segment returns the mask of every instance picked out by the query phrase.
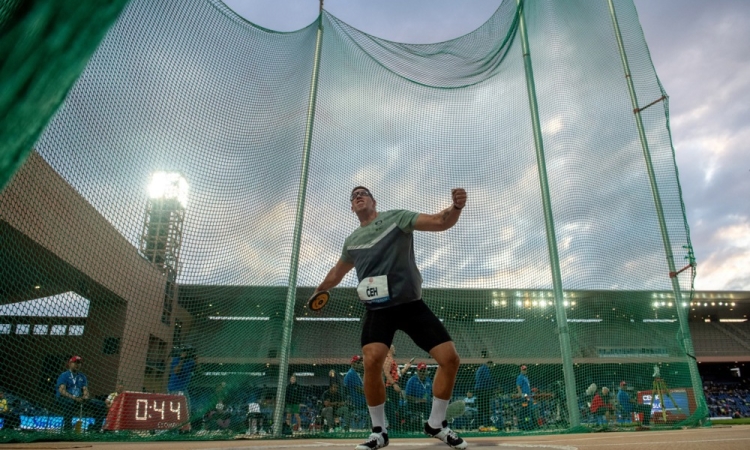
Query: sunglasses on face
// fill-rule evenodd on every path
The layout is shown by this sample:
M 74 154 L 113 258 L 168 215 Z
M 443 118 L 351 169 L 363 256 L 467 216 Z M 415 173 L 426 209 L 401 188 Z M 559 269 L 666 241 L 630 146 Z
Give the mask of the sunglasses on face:
M 360 197 L 372 197 L 371 193 L 367 191 L 363 190 L 359 190 L 352 193 L 350 197 L 350 201 L 354 201 L 356 199 Z

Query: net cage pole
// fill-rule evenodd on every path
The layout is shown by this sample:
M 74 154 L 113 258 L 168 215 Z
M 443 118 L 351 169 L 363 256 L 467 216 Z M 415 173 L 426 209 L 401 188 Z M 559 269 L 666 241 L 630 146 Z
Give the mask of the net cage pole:
M 565 383 L 566 405 L 568 410 L 569 424 L 572 428 L 580 425 L 580 417 L 575 389 L 576 384 L 570 340 L 570 330 L 567 324 L 567 317 L 564 307 L 564 299 L 558 251 L 549 188 L 537 99 L 526 26 L 523 9 L 524 0 L 517 0 L 517 4 L 519 19 L 519 29 L 521 37 L 528 98 L 531 116 L 538 171 L 543 204 L 547 242 L 550 259 L 550 263 L 555 301 L 555 307 Z
M 691 355 L 695 354 L 689 329 L 687 313 L 681 305 L 682 301 L 682 296 L 674 260 L 668 229 L 666 223 L 662 204 L 648 142 L 634 85 L 614 5 L 613 0 L 608 0 L 608 4 L 611 18 L 632 105 L 640 141 L 649 179 L 650 185 L 658 220 L 669 271 L 678 317 L 682 342 L 682 347 L 688 356 L 688 366 L 695 396 L 698 406 L 696 414 L 707 412 L 707 407 L 702 392 L 702 384 L 696 361 Z
M 301 174 L 297 200 L 294 234 L 291 255 L 285 311 L 279 355 L 279 373 L 277 383 L 277 391 L 273 422 L 273 434 L 281 437 L 285 402 L 286 380 L 288 376 L 288 366 L 294 319 L 294 314 L 298 268 L 308 175 L 311 144 L 318 84 L 319 67 L 322 45 L 323 25 L 322 27 L 323 13 L 321 0 L 321 6 L 316 37 L 316 43 L 304 139 L 303 148 Z

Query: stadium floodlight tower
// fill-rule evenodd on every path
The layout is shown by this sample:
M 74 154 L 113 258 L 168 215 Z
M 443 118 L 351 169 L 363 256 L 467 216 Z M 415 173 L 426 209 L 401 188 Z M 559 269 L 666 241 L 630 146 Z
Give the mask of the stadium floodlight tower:
M 160 269 L 165 276 L 166 280 L 162 318 L 162 323 L 171 324 L 172 309 L 177 297 L 176 281 L 179 267 L 179 256 L 182 240 L 183 225 L 188 196 L 188 183 L 180 173 L 171 173 L 159 171 L 152 174 L 148 188 L 149 196 L 140 243 L 140 252 L 148 261 Z

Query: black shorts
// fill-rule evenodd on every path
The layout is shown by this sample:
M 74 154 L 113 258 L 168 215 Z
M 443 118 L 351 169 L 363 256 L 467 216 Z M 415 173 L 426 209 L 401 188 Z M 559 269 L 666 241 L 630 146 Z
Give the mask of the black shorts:
M 389 347 L 392 343 L 396 330 L 402 330 L 422 349 L 428 353 L 436 346 L 452 340 L 448 332 L 442 323 L 421 299 L 405 304 L 377 310 L 368 310 L 365 315 L 361 338 L 362 347 L 371 343 L 382 343 Z

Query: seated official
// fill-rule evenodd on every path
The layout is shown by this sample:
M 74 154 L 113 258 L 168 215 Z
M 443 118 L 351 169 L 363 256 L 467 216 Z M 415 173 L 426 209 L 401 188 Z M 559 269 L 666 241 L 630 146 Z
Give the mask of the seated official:
M 427 375 L 427 365 L 423 362 L 418 363 L 416 373 L 408 380 L 405 391 L 405 395 L 410 414 L 419 416 L 424 422 L 429 416 L 432 403 L 432 381 Z
M 330 427 L 336 428 L 340 427 L 343 421 L 344 430 L 348 432 L 349 426 L 349 410 L 346 398 L 339 390 L 337 384 L 332 384 L 327 391 L 322 394 L 323 404 L 323 408 L 321 411 L 321 415 L 325 421 L 324 429 L 327 431 Z
M 115 399 L 124 391 L 124 386 L 121 382 L 117 384 L 115 391 L 108 395 L 108 396 L 105 401 L 105 404 L 108 409 L 110 409 L 114 403 Z
M 643 426 L 647 427 L 650 426 L 651 410 L 651 405 L 639 404 L 635 399 L 631 398 L 627 390 L 627 383 L 622 380 L 617 396 L 618 402 L 623 413 L 626 417 L 631 415 L 633 413 L 643 413 Z
M 591 414 L 597 418 L 597 424 L 608 423 L 610 419 L 610 415 L 614 410 L 614 406 L 611 398 L 609 389 L 606 387 L 601 387 L 601 393 L 596 394 L 593 399 L 590 408 Z
M 107 406 L 100 400 L 90 398 L 87 378 L 80 370 L 83 361 L 80 356 L 73 356 L 68 363 L 69 370 L 60 374 L 57 380 L 56 402 L 59 410 L 63 417 L 63 432 L 70 432 L 73 428 L 72 421 L 73 417 L 93 417 L 95 422 L 91 430 L 96 431 L 100 430 L 107 413 Z

